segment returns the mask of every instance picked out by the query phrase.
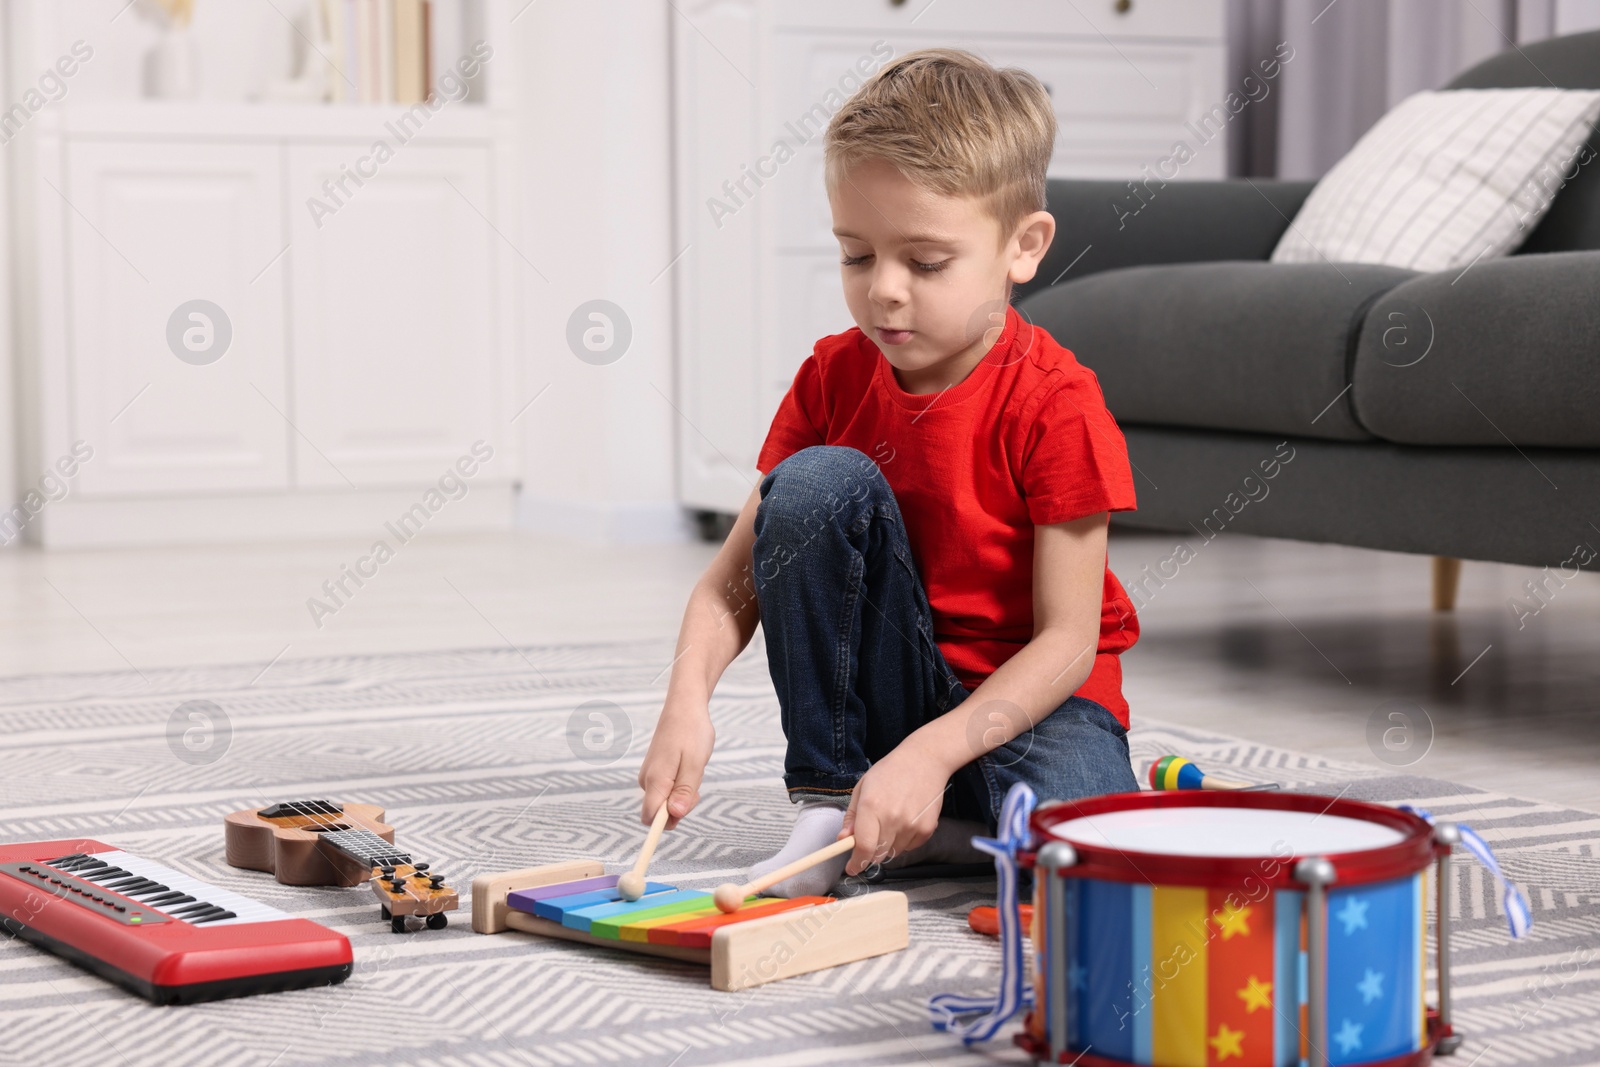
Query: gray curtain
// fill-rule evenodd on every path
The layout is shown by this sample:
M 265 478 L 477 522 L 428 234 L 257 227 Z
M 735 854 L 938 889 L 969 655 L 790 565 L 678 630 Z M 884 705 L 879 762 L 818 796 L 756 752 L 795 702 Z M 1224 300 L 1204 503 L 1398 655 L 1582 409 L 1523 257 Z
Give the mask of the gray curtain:
M 1230 127 L 1229 168 L 1233 176 L 1321 177 L 1392 105 L 1415 92 L 1441 87 L 1464 69 L 1504 49 L 1554 35 L 1600 27 L 1600 2 L 1573 0 L 1228 0 L 1228 85 L 1236 86 L 1283 42 L 1294 49 L 1271 94 L 1253 105 Z

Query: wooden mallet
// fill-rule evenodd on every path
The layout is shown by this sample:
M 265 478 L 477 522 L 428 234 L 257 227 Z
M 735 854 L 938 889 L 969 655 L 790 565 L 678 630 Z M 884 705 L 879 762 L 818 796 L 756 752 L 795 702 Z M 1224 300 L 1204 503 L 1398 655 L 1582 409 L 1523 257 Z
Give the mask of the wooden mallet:
M 837 855 L 854 850 L 855 838 L 851 835 L 813 852 L 741 886 L 726 882 L 714 891 L 714 903 L 720 911 L 731 914 L 738 911 L 748 896 L 755 895 L 796 874 Z
M 644 893 L 647 884 L 645 874 L 668 818 L 668 808 L 665 800 L 658 809 L 634 867 L 628 872 L 619 877 L 617 887 L 622 897 L 628 901 L 637 901 Z

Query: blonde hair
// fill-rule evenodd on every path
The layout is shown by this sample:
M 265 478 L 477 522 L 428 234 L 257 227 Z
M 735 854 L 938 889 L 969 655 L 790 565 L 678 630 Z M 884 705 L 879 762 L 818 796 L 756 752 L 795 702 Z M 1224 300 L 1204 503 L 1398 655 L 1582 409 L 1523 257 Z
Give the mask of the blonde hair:
M 977 197 L 1001 225 L 1002 242 L 1023 217 L 1046 207 L 1046 172 L 1053 150 L 1057 124 L 1049 96 L 1039 78 L 1020 68 L 997 69 L 973 53 L 947 47 L 912 51 L 882 67 L 833 116 L 825 135 L 826 180 L 829 188 L 837 188 L 847 170 L 867 160 L 885 160 L 918 186 L 943 195 Z

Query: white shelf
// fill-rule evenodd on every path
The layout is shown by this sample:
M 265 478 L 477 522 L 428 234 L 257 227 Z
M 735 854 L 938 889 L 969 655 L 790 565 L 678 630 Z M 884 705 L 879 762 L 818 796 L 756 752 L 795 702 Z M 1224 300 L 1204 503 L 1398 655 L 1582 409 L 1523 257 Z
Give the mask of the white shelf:
M 401 127 L 401 120 L 420 105 L 181 102 L 134 100 L 67 103 L 40 113 L 35 125 L 68 137 L 125 138 L 184 138 L 310 141 L 396 139 L 390 124 L 409 133 L 416 125 Z M 437 112 L 427 113 L 417 137 L 433 143 L 455 140 L 480 141 L 491 136 L 495 114 L 486 104 L 447 101 Z

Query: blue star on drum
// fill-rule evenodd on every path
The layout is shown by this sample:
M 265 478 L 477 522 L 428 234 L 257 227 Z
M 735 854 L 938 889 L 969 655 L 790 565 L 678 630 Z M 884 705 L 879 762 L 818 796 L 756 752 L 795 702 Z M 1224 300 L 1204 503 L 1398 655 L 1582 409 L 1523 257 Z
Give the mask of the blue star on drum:
M 1327 908 L 1332 921 L 1328 937 L 1328 1013 L 1330 1037 L 1329 1061 L 1333 1065 L 1365 1062 L 1413 1051 L 1424 1038 L 1426 1012 L 1424 1003 L 1423 876 L 1419 874 L 1406 878 L 1330 891 Z

